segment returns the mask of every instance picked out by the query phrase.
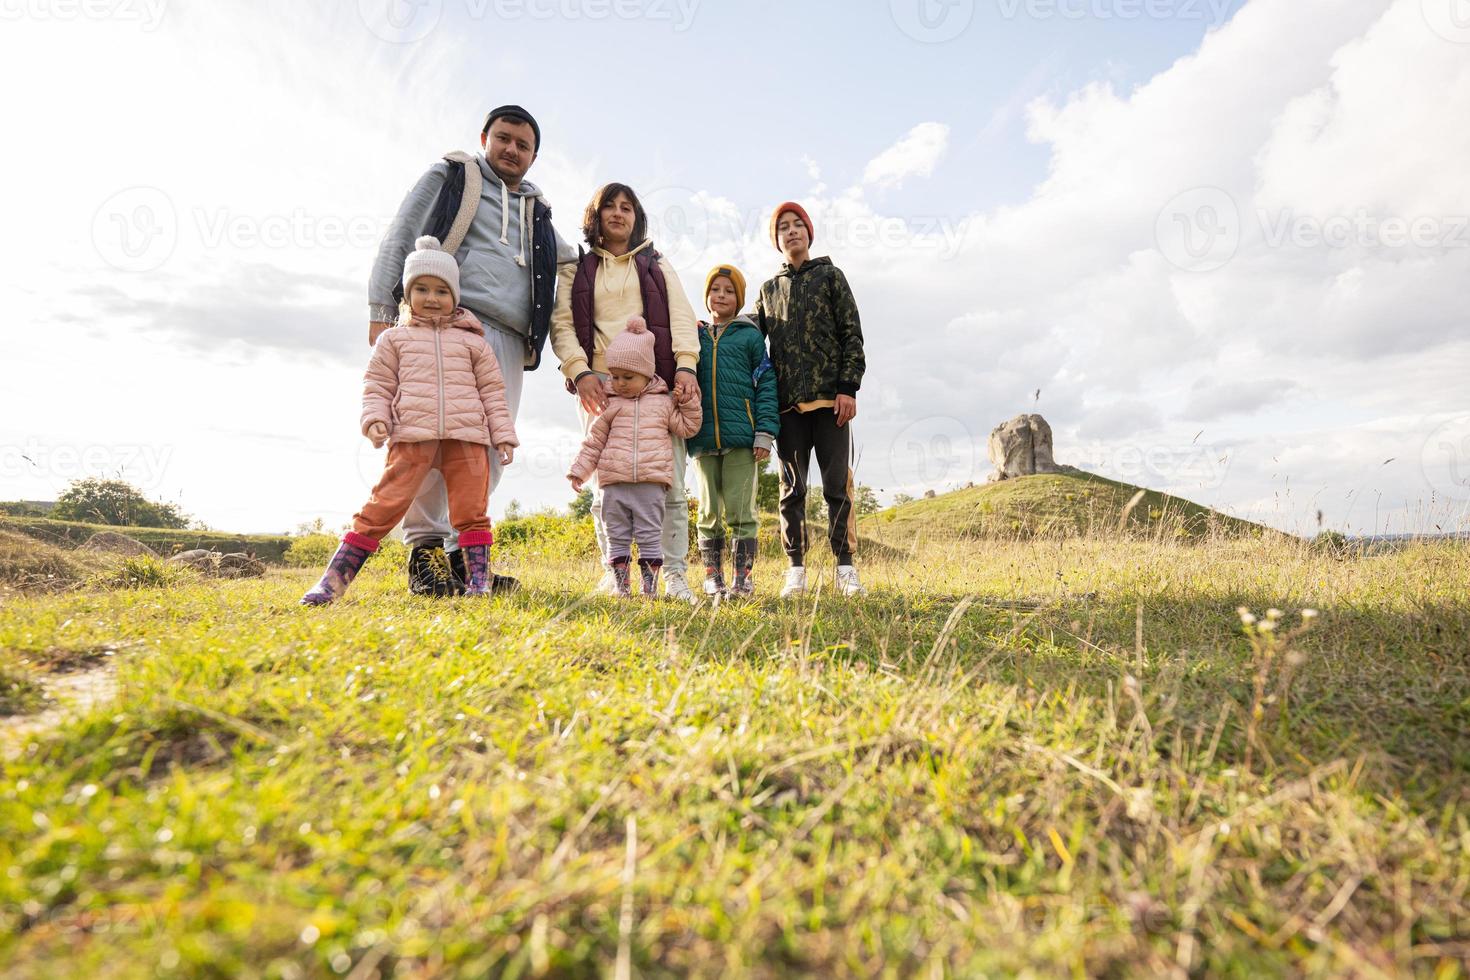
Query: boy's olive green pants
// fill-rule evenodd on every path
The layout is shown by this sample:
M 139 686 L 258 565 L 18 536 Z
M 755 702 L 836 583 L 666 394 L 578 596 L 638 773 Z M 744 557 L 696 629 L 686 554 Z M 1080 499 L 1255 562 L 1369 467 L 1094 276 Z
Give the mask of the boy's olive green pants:
M 729 525 L 731 539 L 756 538 L 758 526 L 756 512 L 758 469 L 753 449 L 734 449 L 722 455 L 711 454 L 698 456 L 695 461 L 698 476 L 700 501 L 697 524 L 700 541 L 724 539 L 722 522 Z

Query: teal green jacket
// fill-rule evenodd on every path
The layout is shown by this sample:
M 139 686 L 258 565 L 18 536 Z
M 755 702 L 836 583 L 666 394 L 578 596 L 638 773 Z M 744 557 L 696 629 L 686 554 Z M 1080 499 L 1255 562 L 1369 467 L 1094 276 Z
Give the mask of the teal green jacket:
M 722 330 L 716 342 L 711 324 L 699 323 L 700 355 L 697 372 L 702 401 L 703 423 L 699 432 L 687 442 L 688 453 L 698 455 L 730 449 L 759 447 L 770 449 L 780 429 L 776 378 L 767 355 L 765 339 L 759 329 L 748 319 L 738 316 Z

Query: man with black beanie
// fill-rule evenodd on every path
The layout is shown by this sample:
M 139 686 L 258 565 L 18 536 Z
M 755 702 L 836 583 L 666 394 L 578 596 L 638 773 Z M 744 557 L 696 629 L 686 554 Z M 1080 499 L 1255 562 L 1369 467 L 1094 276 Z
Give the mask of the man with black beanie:
M 524 373 L 539 366 L 553 307 L 557 265 L 574 261 L 577 253 L 558 236 L 551 223 L 551 212 L 538 187 L 523 179 L 539 153 L 542 132 L 535 118 L 519 105 L 501 105 L 487 113 L 480 138 L 481 154 L 451 152 L 431 166 L 404 198 L 380 246 L 369 282 L 369 342 L 397 321 L 403 263 L 419 235 L 437 236 L 460 265 L 461 304 L 477 317 L 500 366 L 512 415 L 518 415 Z M 443 478 L 436 469 L 426 479 L 402 526 L 410 548 L 409 579 L 413 593 L 443 596 L 463 591 L 457 539 L 449 523 Z M 515 579 L 494 575 L 492 589 L 506 592 L 516 587 Z M 503 473 L 492 453 L 490 486 L 492 495 Z

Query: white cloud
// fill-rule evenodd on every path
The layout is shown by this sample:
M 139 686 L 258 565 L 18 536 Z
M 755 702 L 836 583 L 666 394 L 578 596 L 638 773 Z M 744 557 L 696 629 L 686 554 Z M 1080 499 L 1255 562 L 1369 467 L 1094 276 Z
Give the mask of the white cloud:
M 863 183 L 881 189 L 900 187 L 907 178 L 918 176 L 929 177 L 948 148 L 950 126 L 936 122 L 925 122 L 917 125 L 901 139 L 869 162 L 864 170 Z

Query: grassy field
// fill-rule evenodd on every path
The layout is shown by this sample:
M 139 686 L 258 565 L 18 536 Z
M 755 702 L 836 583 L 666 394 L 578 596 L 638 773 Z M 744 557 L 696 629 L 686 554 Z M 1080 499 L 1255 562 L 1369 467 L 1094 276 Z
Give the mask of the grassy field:
M 0 710 L 29 711 L 60 677 L 102 673 L 111 692 L 47 728 L 7 729 L 0 831 L 0 966 L 5 976 L 872 975 L 1464 975 L 1470 944 L 1470 548 L 1445 544 L 1350 559 L 1275 537 L 1189 544 L 1143 540 L 929 541 L 914 558 L 895 548 L 866 564 L 871 595 L 849 603 L 823 592 L 789 604 L 770 598 L 780 571 L 772 560 L 758 570 L 760 601 L 714 609 L 585 597 L 595 571 L 585 562 L 511 561 L 528 586 L 513 598 L 437 601 L 408 598 L 397 566 L 372 563 L 345 603 L 318 611 L 295 606 L 313 571 L 275 569 L 263 580 L 11 597 L 0 611 L 0 669 L 35 688 Z

